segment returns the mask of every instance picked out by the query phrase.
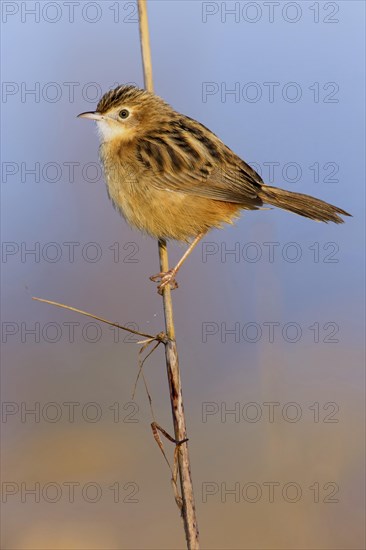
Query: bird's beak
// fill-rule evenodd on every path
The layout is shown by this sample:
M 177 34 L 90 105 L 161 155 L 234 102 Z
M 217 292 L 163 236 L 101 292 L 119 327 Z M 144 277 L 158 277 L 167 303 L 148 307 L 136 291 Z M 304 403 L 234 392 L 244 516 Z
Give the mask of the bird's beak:
M 104 116 L 100 113 L 96 111 L 97 112 L 84 112 L 77 115 L 77 118 L 85 118 L 93 120 L 99 121 L 104 119 Z

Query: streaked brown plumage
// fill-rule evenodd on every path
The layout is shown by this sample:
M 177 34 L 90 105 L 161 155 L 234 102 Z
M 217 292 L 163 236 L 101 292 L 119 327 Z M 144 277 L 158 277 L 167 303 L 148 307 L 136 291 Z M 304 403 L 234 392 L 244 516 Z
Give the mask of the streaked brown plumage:
M 242 209 L 255 210 L 269 204 L 317 221 L 343 223 L 341 215 L 349 216 L 348 212 L 308 195 L 287 191 L 266 185 L 258 174 L 226 146 L 218 137 L 202 124 L 177 112 L 158 96 L 132 86 L 121 86 L 106 93 L 98 103 L 96 112 L 78 115 L 96 120 L 101 137 L 100 153 L 110 198 L 130 224 L 158 239 L 171 239 L 187 241 L 225 223 L 232 223 Z M 164 284 L 172 281 L 174 273 Z

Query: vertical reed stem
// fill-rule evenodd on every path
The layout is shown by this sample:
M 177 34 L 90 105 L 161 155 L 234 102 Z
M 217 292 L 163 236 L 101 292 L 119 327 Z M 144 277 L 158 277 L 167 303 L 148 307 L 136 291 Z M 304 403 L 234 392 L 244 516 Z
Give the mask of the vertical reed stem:
M 166 285 L 163 290 L 163 303 L 165 319 L 166 332 L 168 340 L 165 346 L 166 363 L 174 428 L 175 438 L 178 442 L 187 438 L 181 382 L 177 349 L 176 345 L 172 303 L 170 286 Z M 181 491 L 183 504 L 182 514 L 188 550 L 199 550 L 199 535 L 196 514 L 188 448 L 188 443 L 186 442 L 178 446 L 178 460 Z M 143 63 L 145 88 L 153 92 L 153 84 L 151 55 L 146 0 L 138 0 L 141 48 Z M 169 270 L 167 244 L 165 240 L 159 240 L 159 249 L 160 269 L 163 273 Z

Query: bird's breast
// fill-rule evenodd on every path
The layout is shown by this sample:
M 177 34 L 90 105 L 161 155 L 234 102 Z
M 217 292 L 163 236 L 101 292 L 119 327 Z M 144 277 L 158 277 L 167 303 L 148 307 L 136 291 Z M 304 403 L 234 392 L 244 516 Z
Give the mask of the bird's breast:
M 230 223 L 232 218 L 237 214 L 240 206 L 199 197 L 184 192 L 184 187 L 179 191 L 153 187 L 154 173 L 141 167 L 132 153 L 127 149 L 123 151 L 114 149 L 109 146 L 101 146 L 100 154 L 103 165 L 109 195 L 114 204 L 129 224 L 133 226 L 155 238 L 164 238 L 185 241 L 213 227 L 220 227 L 223 222 Z

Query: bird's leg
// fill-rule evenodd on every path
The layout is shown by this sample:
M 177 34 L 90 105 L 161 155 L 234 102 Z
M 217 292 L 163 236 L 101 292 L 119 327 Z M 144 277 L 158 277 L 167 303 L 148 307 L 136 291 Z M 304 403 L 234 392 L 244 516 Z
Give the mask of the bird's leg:
M 163 288 L 168 284 L 170 284 L 172 289 L 178 288 L 178 284 L 175 278 L 178 271 L 196 246 L 206 233 L 202 232 L 194 239 L 186 251 L 183 255 L 178 262 L 175 267 L 166 272 L 161 272 L 157 274 L 150 277 L 150 281 L 159 282 L 157 289 L 159 294 L 162 294 Z

